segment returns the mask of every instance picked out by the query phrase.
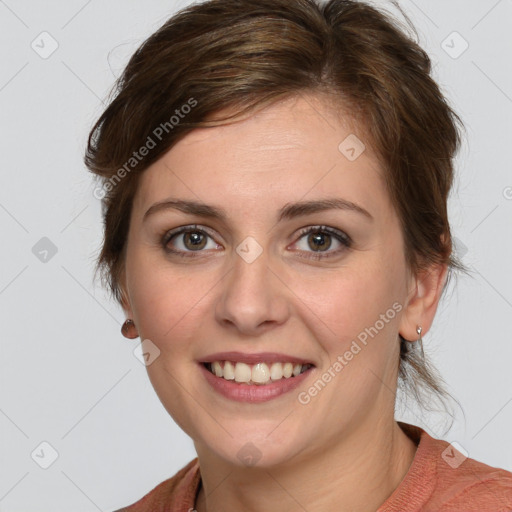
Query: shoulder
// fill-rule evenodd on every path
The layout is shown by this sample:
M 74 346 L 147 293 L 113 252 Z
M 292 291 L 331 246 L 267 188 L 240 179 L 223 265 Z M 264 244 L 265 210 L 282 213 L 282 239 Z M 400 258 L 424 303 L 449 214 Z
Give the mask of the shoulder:
M 506 470 L 490 466 L 484 463 L 468 457 L 448 442 L 439 440 L 433 440 L 433 445 L 437 447 L 438 456 L 436 467 L 437 472 L 436 485 L 436 493 L 432 500 L 432 510 L 439 510 L 439 512 L 462 510 L 469 512 L 487 510 L 497 512 L 512 512 L 512 473 Z
M 418 446 L 414 459 L 407 473 L 402 481 L 378 512 L 397 512 L 405 510 L 413 512 L 512 512 L 512 473 L 506 470 L 490 466 L 471 458 L 467 457 L 460 445 L 432 437 L 420 427 L 401 424 L 404 430 Z
M 138 501 L 126 507 L 117 510 L 114 512 L 163 512 L 171 509 L 181 512 L 187 512 L 194 507 L 195 499 L 200 481 L 200 476 L 198 459 L 196 457 L 170 478 L 159 484 Z

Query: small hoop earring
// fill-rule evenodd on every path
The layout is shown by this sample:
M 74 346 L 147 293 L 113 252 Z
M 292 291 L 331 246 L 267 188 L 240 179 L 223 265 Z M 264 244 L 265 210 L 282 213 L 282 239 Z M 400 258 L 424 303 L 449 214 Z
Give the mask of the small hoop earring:
M 134 339 L 138 337 L 138 334 L 133 320 L 131 319 L 127 319 L 123 324 L 121 328 L 121 332 L 124 337 L 128 339 Z
M 422 332 L 422 328 L 421 326 L 417 326 L 416 331 L 418 335 L 418 339 L 416 343 L 416 348 L 421 352 L 421 356 L 424 360 L 425 355 L 424 357 L 423 343 L 421 334 Z

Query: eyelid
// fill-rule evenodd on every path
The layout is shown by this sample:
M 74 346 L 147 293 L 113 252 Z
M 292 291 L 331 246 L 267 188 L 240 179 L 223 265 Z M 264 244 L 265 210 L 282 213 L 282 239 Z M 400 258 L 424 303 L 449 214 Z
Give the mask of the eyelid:
M 306 234 L 318 232 L 322 232 L 327 233 L 333 236 L 341 238 L 344 242 L 348 243 L 352 243 L 350 236 L 343 231 L 326 225 L 312 225 L 300 229 L 298 236 L 300 238 Z
M 172 237 L 183 234 L 187 232 L 202 232 L 214 239 L 213 230 L 205 226 L 197 224 L 190 224 L 192 225 L 179 226 L 179 227 L 164 231 L 162 238 L 161 236 L 163 242 L 168 243 Z

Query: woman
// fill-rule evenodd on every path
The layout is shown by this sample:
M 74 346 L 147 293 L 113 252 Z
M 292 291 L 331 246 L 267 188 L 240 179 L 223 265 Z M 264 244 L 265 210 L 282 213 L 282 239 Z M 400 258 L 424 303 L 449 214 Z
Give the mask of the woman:
M 398 378 L 419 398 L 422 386 L 443 399 L 443 387 L 423 355 L 421 338 L 430 328 L 451 271 L 464 268 L 453 255 L 446 203 L 453 177 L 452 159 L 459 145 L 458 120 L 430 76 L 430 62 L 426 54 L 384 14 L 359 1 L 332 0 L 324 4 L 310 0 L 212 0 L 189 7 L 172 18 L 137 50 L 119 80 L 117 94 L 92 130 L 86 157 L 88 168 L 103 180 L 98 195 L 104 199 L 105 239 L 98 265 L 128 317 L 121 332 L 128 338 L 141 338 L 150 380 L 167 412 L 193 440 L 199 457 L 124 511 L 233 511 L 237 510 L 394 511 L 512 510 L 512 473 L 467 458 L 460 449 L 428 435 L 423 429 L 393 419 Z

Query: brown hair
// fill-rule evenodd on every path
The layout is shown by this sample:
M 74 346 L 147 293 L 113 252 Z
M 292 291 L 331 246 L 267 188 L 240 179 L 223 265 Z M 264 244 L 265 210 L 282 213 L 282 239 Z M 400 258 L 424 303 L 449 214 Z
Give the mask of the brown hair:
M 365 131 L 365 140 L 379 157 L 386 171 L 387 186 L 403 230 L 407 263 L 412 271 L 428 269 L 431 264 L 444 263 L 451 269 L 465 269 L 452 253 L 452 243 L 447 212 L 447 200 L 453 178 L 453 157 L 460 144 L 457 124 L 461 124 L 430 75 L 431 65 L 428 55 L 390 16 L 360 1 L 346 0 L 242 0 L 211 0 L 189 6 L 172 17 L 140 46 L 115 84 L 112 100 L 91 131 L 85 158 L 86 166 L 103 180 L 102 198 L 104 219 L 104 241 L 97 266 L 116 299 L 122 301 L 119 280 L 122 272 L 132 202 L 140 174 L 188 133 L 197 127 L 216 126 L 285 98 L 305 92 L 328 94 L 347 110 Z M 440 399 L 447 394 L 440 379 L 426 360 L 418 358 L 402 337 L 398 375 L 421 403 L 420 386 L 433 391 Z M 211 121 L 213 114 L 229 110 L 235 114 Z

